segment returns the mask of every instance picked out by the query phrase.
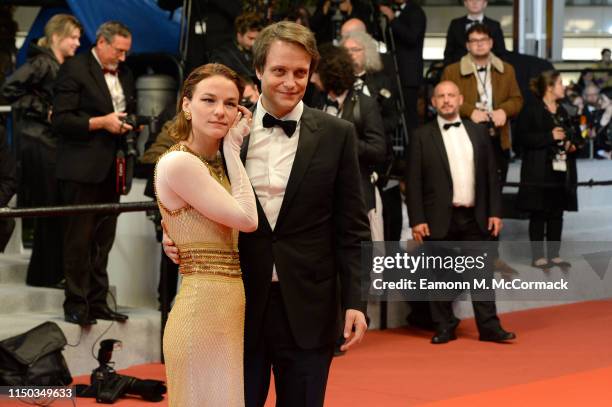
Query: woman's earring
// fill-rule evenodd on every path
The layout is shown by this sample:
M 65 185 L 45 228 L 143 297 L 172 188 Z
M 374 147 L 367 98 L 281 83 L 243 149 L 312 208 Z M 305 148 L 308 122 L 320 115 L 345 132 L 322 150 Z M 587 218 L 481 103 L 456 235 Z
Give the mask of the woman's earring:
M 192 118 L 191 113 L 188 111 L 183 111 L 184 116 L 187 121 L 190 121 Z

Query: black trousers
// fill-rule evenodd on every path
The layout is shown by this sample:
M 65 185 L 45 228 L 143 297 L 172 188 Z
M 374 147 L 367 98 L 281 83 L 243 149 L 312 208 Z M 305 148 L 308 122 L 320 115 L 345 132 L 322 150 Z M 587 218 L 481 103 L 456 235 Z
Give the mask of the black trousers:
M 386 241 L 399 241 L 401 236 L 402 224 L 402 200 L 399 185 L 388 189 L 381 192 L 381 197 L 383 208 L 384 236 Z
M 559 256 L 560 246 L 563 224 L 563 209 L 553 208 L 548 210 L 531 212 L 530 215 L 529 230 L 532 252 L 532 258 L 534 261 L 541 258 L 554 258 Z M 545 242 L 546 240 L 546 248 L 547 253 L 545 255 Z
M 276 407 L 319 407 L 323 406 L 329 369 L 333 355 L 334 343 L 322 348 L 305 350 L 298 347 L 291 331 L 280 289 L 279 283 L 272 283 L 259 343 L 254 349 L 245 349 L 245 401 L 247 407 L 259 407 L 264 406 L 270 383 L 270 371 L 274 374 L 276 397 Z
M 24 204 L 23 200 L 19 205 L 35 207 L 40 207 L 57 205 L 59 201 L 59 195 L 57 181 L 55 176 L 56 160 L 56 150 L 53 146 L 28 136 L 22 134 L 21 143 L 21 188 L 27 198 Z M 40 218 L 33 219 L 34 229 L 32 252 L 27 272 L 26 283 L 33 286 L 52 286 L 59 283 L 63 279 L 62 250 L 62 239 L 58 238 L 62 233 L 62 219 L 58 217 Z
M 478 225 L 475 217 L 473 208 L 454 208 L 448 233 L 441 241 L 489 241 L 489 236 L 481 231 Z M 497 313 L 494 298 L 494 292 L 487 292 L 487 297 L 492 297 L 494 300 L 488 301 L 472 300 L 472 304 L 478 329 L 481 335 L 495 332 L 501 328 L 500 322 Z M 452 301 L 440 300 L 430 301 L 431 314 L 437 330 L 452 330 L 458 325 L 459 321 L 455 316 L 452 309 Z M 489 277 L 489 279 L 493 277 L 492 270 Z
M 108 305 L 106 301 L 109 287 L 107 269 L 108 255 L 114 242 L 116 227 L 117 215 L 95 214 L 70 215 L 64 218 L 63 255 L 64 274 L 66 281 L 64 308 L 65 312 L 76 312 L 87 313 L 94 309 L 98 310 Z M 82 183 L 70 181 L 60 181 L 60 190 L 62 203 L 66 205 L 106 203 L 119 203 L 119 196 L 115 191 L 115 171 L 110 171 L 104 182 L 94 184 Z
M 407 128 L 412 131 L 416 130 L 419 126 L 418 105 L 418 96 L 419 86 L 403 86 L 402 90 L 404 98 L 405 110 L 405 115 Z

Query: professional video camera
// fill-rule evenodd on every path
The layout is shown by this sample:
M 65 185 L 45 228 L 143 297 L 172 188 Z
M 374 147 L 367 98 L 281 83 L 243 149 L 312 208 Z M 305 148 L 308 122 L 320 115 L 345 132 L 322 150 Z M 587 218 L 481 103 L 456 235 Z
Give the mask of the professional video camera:
M 114 339 L 107 339 L 100 343 L 97 359 L 100 364 L 98 368 L 94 369 L 91 375 L 91 385 L 77 387 L 77 395 L 80 397 L 95 397 L 98 403 L 112 404 L 120 397 L 124 395 L 137 395 L 148 401 L 155 402 L 162 401 L 167 389 L 164 382 L 156 380 L 143 380 L 133 377 L 118 374 L 110 365 L 112 364 L 111 359 L 113 350 L 121 348 L 121 342 Z
M 130 192 L 134 173 L 134 165 L 136 158 L 140 155 L 137 147 L 138 133 L 143 126 L 148 126 L 151 135 L 159 133 L 159 122 L 157 116 L 146 116 L 131 114 L 122 119 L 124 123 L 130 125 L 132 129 L 124 134 L 121 141 L 121 145 L 117 153 L 116 162 L 116 172 L 117 176 L 116 185 L 116 189 L 118 194 L 126 195 Z

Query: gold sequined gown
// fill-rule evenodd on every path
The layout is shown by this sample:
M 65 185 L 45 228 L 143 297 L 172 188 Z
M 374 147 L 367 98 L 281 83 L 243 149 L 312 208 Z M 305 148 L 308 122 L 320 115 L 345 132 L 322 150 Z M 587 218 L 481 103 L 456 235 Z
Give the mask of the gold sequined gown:
M 213 165 L 199 158 L 185 146 L 178 144 L 161 157 L 156 168 L 156 192 L 166 231 L 179 249 L 182 282 L 165 328 L 163 347 L 167 377 L 169 405 L 173 407 L 244 406 L 243 365 L 244 317 L 245 298 L 237 247 L 238 230 L 225 225 L 250 221 L 257 216 L 251 187 L 237 152 L 226 160 L 232 183 L 231 187 L 220 161 Z M 186 177 L 211 175 L 202 181 L 202 191 L 189 185 L 176 188 L 176 183 L 182 183 L 182 177 L 171 176 L 173 171 Z M 175 210 L 169 210 L 165 201 L 171 201 L 176 191 L 187 204 Z M 230 206 L 230 212 L 223 208 L 210 209 L 212 205 Z M 222 218 L 232 215 L 231 209 L 238 211 L 230 220 Z

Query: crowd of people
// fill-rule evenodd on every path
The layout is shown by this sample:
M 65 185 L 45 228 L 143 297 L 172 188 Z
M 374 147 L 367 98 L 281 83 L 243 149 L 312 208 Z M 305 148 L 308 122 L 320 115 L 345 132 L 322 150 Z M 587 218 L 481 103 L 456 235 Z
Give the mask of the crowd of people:
M 171 405 L 264 405 L 273 370 L 278 405 L 322 406 L 331 358 L 359 343 L 367 327 L 367 305 L 362 296 L 361 242 L 399 240 L 402 230 L 402 208 L 404 199 L 414 241 L 498 241 L 503 229 L 502 189 L 513 150 L 521 156 L 521 181 L 530 181 L 519 189 L 517 207 L 528 213 L 533 268 L 572 267 L 559 253 L 564 211 L 577 211 L 576 158 L 584 156 L 588 140 L 594 140 L 596 158 L 612 158 L 610 63 L 610 50 L 604 50 L 597 70 L 584 72 L 577 83 L 564 88 L 561 75 L 546 63 L 530 74 L 505 47 L 500 23 L 485 16 L 486 0 L 465 0 L 466 15 L 450 21 L 440 82 L 424 94 L 423 61 L 426 15 L 413 1 L 399 0 L 375 8 L 368 2 L 322 0 L 312 15 L 303 6 L 277 17 L 268 10 L 243 10 L 232 1 L 209 1 L 208 19 L 211 23 L 205 39 L 193 27 L 185 80 L 173 119 L 164 125 L 156 143 L 143 157 L 156 164 L 153 182 L 164 226 L 164 252 L 183 277 L 165 332 L 164 345 Z M 29 60 L 4 80 L 0 94 L 14 106 L 21 172 L 19 206 L 35 206 L 116 203 L 125 189 L 126 156 L 121 136 L 138 129 L 125 118 L 136 111 L 135 81 L 125 62 L 132 45 L 130 28 L 113 20 L 98 27 L 94 47 L 75 56 L 84 27 L 71 15 L 57 14 L 48 21 L 43 38 L 30 48 Z M 108 307 L 108 256 L 115 237 L 117 215 L 82 214 L 63 218 L 38 218 L 27 281 L 31 285 L 64 288 L 65 321 L 87 327 L 101 318 L 125 323 L 129 316 Z M 412 304 L 411 322 L 433 329 L 432 344 L 454 341 L 459 320 L 452 312 L 452 299 Z M 481 341 L 504 342 L 516 339 L 517 335 L 502 328 L 493 297 L 472 300 Z M 16 187 L 9 159 L 3 161 L 1 192 L 10 197 Z M 507 273 L 517 272 L 494 252 L 493 267 Z M 160 6 L 174 9 L 176 1 L 160 1 Z M 427 109 L 436 113 L 435 119 L 425 123 Z

